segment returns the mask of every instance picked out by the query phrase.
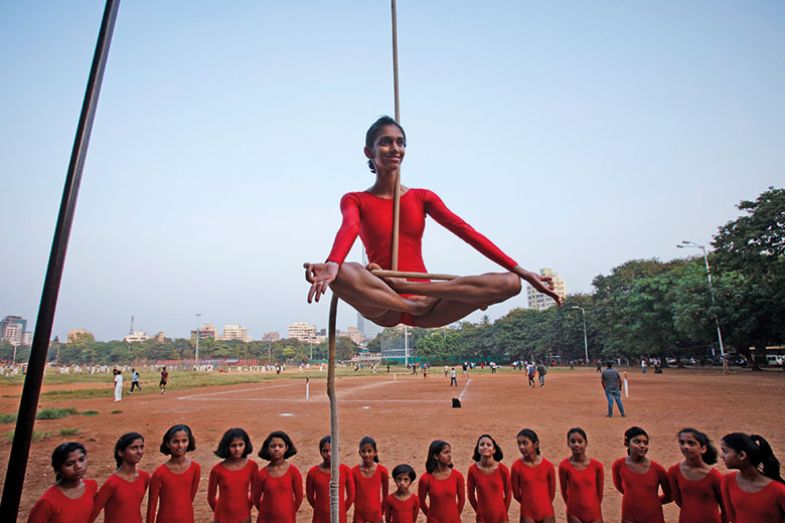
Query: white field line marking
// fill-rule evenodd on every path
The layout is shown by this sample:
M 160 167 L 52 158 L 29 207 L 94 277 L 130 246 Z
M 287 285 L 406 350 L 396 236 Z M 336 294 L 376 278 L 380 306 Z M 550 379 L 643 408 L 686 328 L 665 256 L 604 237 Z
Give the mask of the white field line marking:
M 188 399 L 201 399 L 213 396 L 217 396 L 242 392 L 263 391 L 280 388 L 291 387 L 297 384 L 293 383 L 289 383 L 285 384 L 268 386 L 259 386 L 251 388 L 239 389 L 235 389 L 217 392 L 205 393 L 199 393 L 191 395 L 176 398 L 179 400 Z
M 462 402 L 463 395 L 465 394 L 466 390 L 471 382 L 472 381 L 471 378 L 469 378 L 466 383 L 458 398 L 460 402 L 461 400 Z
M 316 402 L 323 403 L 327 403 L 329 399 L 325 396 L 316 398 L 309 400 L 294 398 L 250 398 L 246 397 L 234 398 L 206 397 L 193 396 L 179 397 L 178 400 L 202 401 L 232 401 L 236 402 L 245 401 L 268 402 L 277 403 L 275 402 L 296 403 L 312 403 Z M 445 400 L 441 399 L 437 400 L 433 399 L 343 399 L 339 398 L 338 402 L 342 404 L 347 403 L 425 403 L 443 404 Z

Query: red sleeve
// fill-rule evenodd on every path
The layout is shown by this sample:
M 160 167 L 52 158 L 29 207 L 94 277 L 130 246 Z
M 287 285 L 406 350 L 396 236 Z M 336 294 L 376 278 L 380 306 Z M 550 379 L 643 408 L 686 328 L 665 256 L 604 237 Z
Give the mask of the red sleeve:
M 672 497 L 678 507 L 682 508 L 682 500 L 678 480 L 679 470 L 680 464 L 678 463 L 669 468 L 667 472 L 668 475 L 671 492 Z
M 43 496 L 36 502 L 29 514 L 27 522 L 30 523 L 47 523 L 52 515 L 54 515 L 54 508 L 50 500 Z
M 515 500 L 520 503 L 522 499 L 520 489 L 520 483 L 519 460 L 516 460 L 513 464 L 511 472 L 511 487 L 512 495 Z
M 346 496 L 345 503 L 345 512 L 349 512 L 348 511 L 354 502 L 356 493 L 355 488 L 355 484 L 351 469 L 350 469 L 345 465 L 341 465 L 342 470 L 343 468 L 344 474 L 345 496 Z
M 712 487 L 714 492 L 715 498 L 720 508 L 721 516 L 721 523 L 728 523 L 727 515 L 721 489 L 722 476 L 716 469 L 712 469 L 710 473 L 712 477 Z
M 622 494 L 624 494 L 621 472 L 621 467 L 624 466 L 624 458 L 618 458 L 612 465 L 612 476 L 614 485 L 617 490 Z
M 672 500 L 670 482 L 668 475 L 664 467 L 653 461 L 652 462 L 652 466 L 655 466 L 655 469 L 658 475 L 658 479 L 663 492 L 663 493 L 659 498 L 661 504 L 669 504 Z
M 477 509 L 478 503 L 475 492 L 476 486 L 476 479 L 474 473 L 475 468 L 476 470 L 476 465 L 474 464 L 469 467 L 467 472 L 466 481 L 468 497 L 469 502 L 476 513 Z
M 456 480 L 457 484 L 457 494 L 458 498 L 457 503 L 458 513 L 461 514 L 464 508 L 466 500 L 466 489 L 464 477 L 460 472 L 455 470 L 453 471 L 457 476 Z
M 258 472 L 254 476 L 252 480 L 252 501 L 255 507 L 259 510 L 260 508 L 261 498 L 264 488 L 264 468 L 259 468 Z
M 146 522 L 155 522 L 156 514 L 162 479 L 160 470 L 156 469 L 152 475 L 150 485 L 148 497 L 148 505 Z
M 307 474 L 305 483 L 305 487 L 306 497 L 309 504 L 312 508 L 315 508 L 316 496 L 316 491 L 315 478 L 313 477 L 314 471 L 312 467 Z
M 425 498 L 428 496 L 429 486 L 429 474 L 427 473 L 420 478 L 418 485 L 418 491 L 417 495 L 419 500 L 419 504 L 420 508 L 425 516 L 427 517 L 429 512 L 429 508 Z
M 416 523 L 419 513 L 420 509 L 420 505 L 418 497 L 416 494 L 412 494 L 413 501 L 411 505 L 412 505 L 412 516 L 413 514 L 412 521 Z
M 449 210 L 439 197 L 431 191 L 422 190 L 426 213 L 430 215 L 440 224 L 458 236 L 488 258 L 510 271 L 519 263 L 507 255 L 486 237 L 477 231 L 456 214 Z
M 210 507 L 214 512 L 216 507 L 217 499 L 217 491 L 219 476 L 218 468 L 220 465 L 220 463 L 213 466 L 209 474 L 208 487 L 207 500 Z
M 300 471 L 293 465 L 289 465 L 292 470 L 292 484 L 294 499 L 294 509 L 295 515 L 301 506 L 304 498 L 303 485 L 303 480 Z
M 561 495 L 565 505 L 568 505 L 568 496 L 569 474 L 567 470 L 568 459 L 564 459 L 559 465 L 558 470 L 560 489 Z
M 342 217 L 342 223 L 336 235 L 331 252 L 326 260 L 342 264 L 352 247 L 358 235 L 360 226 L 360 222 L 359 201 L 354 194 L 348 193 L 341 198 L 340 206 Z
M 389 492 L 389 473 L 387 469 L 381 465 L 377 465 L 381 475 L 382 495 L 382 511 L 384 512 L 386 505 L 387 499 Z
M 391 516 L 392 516 L 391 511 L 391 502 L 385 496 L 383 507 L 383 512 L 384 522 L 387 523 L 392 523 Z
M 730 494 L 730 485 L 731 481 L 735 482 L 735 476 L 736 472 L 733 471 L 722 477 L 721 486 L 722 495 L 727 516 L 729 521 L 736 522 L 736 516 L 732 501 Z
M 191 497 L 191 501 L 193 502 L 195 498 L 198 491 L 198 488 L 201 477 L 201 466 L 195 461 L 191 461 L 194 469 L 192 474 L 191 493 L 190 491 Z
M 548 476 L 547 474 L 549 491 L 550 501 L 552 505 L 555 497 L 556 489 L 556 475 L 555 468 L 552 463 L 548 462 L 550 466 L 548 470 Z
M 99 490 L 94 500 L 93 511 L 90 517 L 90 523 L 94 522 L 100 514 L 107 502 L 114 494 L 114 490 L 115 484 L 112 480 L 113 475 L 110 475 Z
M 504 488 L 504 501 L 507 512 L 511 504 L 511 486 L 510 473 L 508 468 L 504 464 L 499 464 L 501 471 Z
M 596 476 L 597 494 L 597 498 L 600 505 L 601 505 L 604 495 L 604 467 L 602 463 L 598 461 L 595 461 L 596 465 Z

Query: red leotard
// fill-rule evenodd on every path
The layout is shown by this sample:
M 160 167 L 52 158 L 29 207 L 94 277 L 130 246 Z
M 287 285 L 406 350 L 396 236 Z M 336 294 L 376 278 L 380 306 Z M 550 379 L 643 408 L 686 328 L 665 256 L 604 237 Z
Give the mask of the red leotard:
M 398 498 L 393 494 L 389 494 L 386 499 L 385 510 L 385 517 L 386 523 L 414 523 L 417 519 L 419 512 L 419 500 L 417 495 L 412 494 L 405 501 Z
M 508 521 L 508 512 L 511 501 L 511 485 L 509 469 L 503 463 L 498 463 L 496 470 L 490 473 L 483 472 L 475 462 L 468 470 L 467 482 L 468 499 L 476 514 L 476 522 L 481 523 L 502 523 Z
M 201 467 L 196 461 L 192 461 L 188 469 L 182 473 L 173 473 L 165 463 L 161 465 L 152 473 L 148 500 L 147 523 L 194 523 L 193 501 L 197 492 L 200 479 Z
M 151 481 L 150 474 L 140 470 L 136 479 L 130 482 L 114 474 L 110 475 L 100 489 L 95 498 L 93 512 L 90 521 L 94 521 L 103 509 L 105 513 L 105 521 L 115 523 L 142 523 L 141 504 Z
M 210 472 L 209 478 L 207 500 L 214 513 L 214 520 L 223 523 L 238 523 L 250 519 L 250 511 L 253 504 L 251 500 L 252 483 L 258 472 L 258 465 L 253 461 L 249 459 L 244 468 L 237 470 L 229 470 L 222 462 L 213 466 Z
M 729 520 L 735 523 L 782 523 L 785 519 L 785 485 L 774 480 L 757 492 L 753 493 L 746 492 L 740 489 L 737 483 L 736 472 L 732 472 L 722 477 L 721 487 L 725 506 Z
M 313 508 L 312 523 L 330 523 L 330 492 L 329 485 L 332 473 L 320 469 L 318 465 L 314 465 L 309 471 L 306 477 L 306 495 L 309 503 Z M 355 489 L 351 471 L 347 465 L 339 464 L 339 511 L 341 523 L 347 523 L 347 513 L 355 498 Z
M 33 507 L 28 517 L 28 523 L 83 523 L 90 520 L 97 488 L 97 484 L 94 480 L 84 479 L 85 488 L 84 493 L 79 498 L 73 499 L 68 497 L 56 486 L 50 487 L 39 499 Z
M 555 467 L 544 457 L 539 465 L 533 466 L 524 463 L 522 458 L 516 460 L 512 467 L 511 475 L 512 493 L 514 497 L 520 504 L 520 518 L 527 517 L 538 521 L 554 515 L 553 500 L 555 496 L 556 482 Z
M 426 516 L 427 523 L 461 523 L 460 515 L 465 505 L 465 483 L 463 475 L 457 470 L 452 469 L 450 475 L 445 479 L 437 479 L 430 473 L 426 473 L 420 478 L 418 486 L 418 496 L 421 509 Z
M 721 481 L 722 476 L 716 469 L 712 469 L 700 480 L 688 480 L 681 472 L 680 464 L 677 463 L 668 469 L 668 474 L 670 481 L 672 497 L 680 509 L 679 523 L 690 523 L 694 522 L 709 523 L 722 523 L 720 508 L 722 502 Z
M 601 504 L 603 499 L 604 479 L 604 468 L 601 462 L 591 458 L 589 464 L 582 470 L 577 469 L 568 458 L 562 461 L 559 466 L 559 476 L 561 493 L 567 508 L 567 514 L 585 522 L 602 520 Z
M 363 475 L 359 465 L 352 468 L 351 473 L 355 487 L 354 512 L 353 520 L 355 523 L 376 522 L 381 522 L 383 515 L 383 502 L 387 497 L 389 489 L 389 477 L 387 469 L 383 466 L 377 463 L 374 473 L 370 478 Z
M 471 245 L 484 255 L 508 270 L 512 270 L 518 263 L 505 254 L 487 238 L 475 230 L 461 218 L 448 209 L 437 195 L 429 190 L 409 188 L 400 198 L 399 247 L 399 271 L 427 272 L 422 257 L 422 241 L 426 214 L 432 216 L 436 221 Z M 359 233 L 367 252 L 369 261 L 378 264 L 385 269 L 391 268 L 392 220 L 393 200 L 380 197 L 367 192 L 353 192 L 343 196 L 340 204 L 343 220 L 334 242 L 328 261 L 343 262 Z
M 634 523 L 664 523 L 662 504 L 670 501 L 670 486 L 667 473 L 663 467 L 652 460 L 646 473 L 640 474 L 631 470 L 625 463 L 626 458 L 622 457 L 616 460 L 612 466 L 613 481 L 617 490 L 623 494 L 622 503 L 622 519 Z M 659 487 L 664 491 L 664 496 L 659 496 Z
M 290 464 L 285 473 L 279 477 L 274 477 L 270 475 L 268 467 L 260 468 L 254 480 L 253 489 L 253 495 L 254 505 L 260 510 L 256 523 L 295 523 L 297 513 L 303 501 L 303 485 L 301 473 L 294 465 Z

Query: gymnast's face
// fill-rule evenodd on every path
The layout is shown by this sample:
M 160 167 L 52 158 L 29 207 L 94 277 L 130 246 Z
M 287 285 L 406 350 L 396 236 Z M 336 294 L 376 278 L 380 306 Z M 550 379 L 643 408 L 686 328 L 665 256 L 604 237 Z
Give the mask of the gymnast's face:
M 372 148 L 364 148 L 365 156 L 374 163 L 377 172 L 392 171 L 398 170 L 405 155 L 405 139 L 401 130 L 395 124 L 382 127 L 375 139 Z

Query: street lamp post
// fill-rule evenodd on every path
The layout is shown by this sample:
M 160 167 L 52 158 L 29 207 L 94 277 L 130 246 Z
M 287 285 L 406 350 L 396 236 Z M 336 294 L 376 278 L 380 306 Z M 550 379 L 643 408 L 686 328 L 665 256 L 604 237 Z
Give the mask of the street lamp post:
M 581 307 L 577 306 L 571 306 L 570 309 L 576 309 L 581 311 L 582 315 L 583 324 L 584 338 L 585 358 L 585 362 L 588 366 L 589 363 L 588 348 L 587 329 L 586 326 L 585 313 L 585 309 Z
M 713 307 L 716 303 L 715 296 L 713 289 L 710 267 L 705 246 L 691 241 L 684 240 L 675 247 L 680 248 L 696 248 L 701 250 L 703 254 L 711 300 Z M 714 318 L 716 327 L 718 342 L 722 358 L 723 358 L 723 365 L 725 365 L 725 354 L 721 330 L 717 315 L 715 313 Z
M 200 327 L 200 321 L 201 313 L 196 313 L 195 315 L 197 319 L 197 326 L 195 334 L 195 368 L 198 368 L 199 356 L 199 349 Z

